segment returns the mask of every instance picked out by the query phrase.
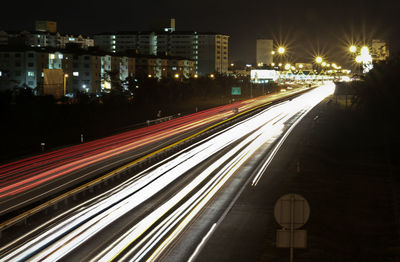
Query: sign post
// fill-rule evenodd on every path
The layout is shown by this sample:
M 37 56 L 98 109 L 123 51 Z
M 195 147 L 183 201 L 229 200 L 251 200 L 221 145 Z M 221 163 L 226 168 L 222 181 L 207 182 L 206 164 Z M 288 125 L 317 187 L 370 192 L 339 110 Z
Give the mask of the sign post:
M 306 230 L 297 230 L 301 227 L 308 221 L 310 214 L 310 208 L 308 203 L 306 199 L 301 196 L 297 194 L 286 194 L 279 199 L 276 203 L 274 209 L 274 214 L 276 221 L 284 228 L 277 231 L 277 239 L 276 244 L 278 248 L 290 248 L 290 262 L 293 262 L 294 256 L 294 248 L 306 248 L 307 234 Z

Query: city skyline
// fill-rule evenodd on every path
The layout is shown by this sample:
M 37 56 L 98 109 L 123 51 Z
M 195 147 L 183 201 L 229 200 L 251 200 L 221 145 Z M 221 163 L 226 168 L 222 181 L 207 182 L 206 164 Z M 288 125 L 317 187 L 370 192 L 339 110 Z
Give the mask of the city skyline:
M 150 3 L 144 2 L 131 4 L 116 0 L 112 5 L 97 5 L 91 2 L 68 1 L 68 5 L 55 8 L 47 1 L 42 1 L 41 5 L 30 3 L 26 4 L 24 9 L 19 13 L 8 12 L 0 18 L 0 30 L 33 30 L 35 20 L 52 20 L 57 22 L 58 31 L 68 33 L 89 35 L 102 32 L 134 31 L 149 30 L 151 19 L 168 18 L 176 18 L 176 30 L 210 31 L 230 35 L 230 61 L 236 61 L 241 60 L 247 63 L 255 63 L 256 38 L 261 37 L 274 40 L 275 44 L 281 44 L 287 47 L 288 54 L 298 60 L 311 61 L 313 55 L 320 54 L 333 59 L 345 61 L 346 46 L 351 43 L 356 42 L 362 43 L 372 38 L 383 39 L 390 43 L 393 51 L 398 52 L 399 34 L 399 26 L 396 17 L 400 4 L 394 1 L 384 1 L 379 5 L 363 1 L 338 1 L 322 4 L 316 1 L 299 2 L 295 1 L 286 1 L 285 5 L 274 2 L 256 0 L 246 4 L 233 4 L 226 1 L 213 2 L 206 0 L 199 4 L 195 4 L 179 0 L 157 3 L 156 7 Z M 17 10 L 16 3 L 10 3 L 8 8 Z

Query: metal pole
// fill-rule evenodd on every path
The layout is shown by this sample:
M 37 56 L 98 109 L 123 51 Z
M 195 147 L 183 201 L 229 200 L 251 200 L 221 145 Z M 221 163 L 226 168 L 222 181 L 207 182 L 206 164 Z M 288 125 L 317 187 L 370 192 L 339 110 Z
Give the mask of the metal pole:
M 290 198 L 290 234 L 290 262 L 293 262 L 294 252 L 293 246 L 294 238 L 294 224 L 293 226 L 294 220 L 294 195 L 292 194 Z
M 64 97 L 66 94 L 66 75 L 64 75 Z

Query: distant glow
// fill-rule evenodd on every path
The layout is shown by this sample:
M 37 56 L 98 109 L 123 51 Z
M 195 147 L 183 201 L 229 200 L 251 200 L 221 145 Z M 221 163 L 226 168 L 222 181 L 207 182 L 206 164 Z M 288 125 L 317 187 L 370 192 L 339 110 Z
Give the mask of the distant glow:
M 111 83 L 107 81 L 104 81 L 104 89 L 110 90 L 111 88 Z
M 195 73 L 194 78 L 198 78 L 198 75 L 196 74 Z
M 282 63 L 279 63 L 278 66 L 281 67 L 282 65 Z
M 274 55 L 275 53 L 275 51 L 272 51 L 271 54 Z
M 179 74 L 175 74 L 174 76 L 175 78 L 179 78 L 181 76 Z
M 300 69 L 303 68 L 303 64 L 299 64 L 298 66 Z
M 70 76 L 68 74 L 64 74 L 64 77 L 67 78 Z
M 153 76 L 150 74 L 148 74 L 148 78 L 151 78 Z
M 291 66 L 291 70 L 295 70 L 295 67 L 293 66 Z
M 55 58 L 55 54 L 50 54 L 50 59 L 54 60 Z
M 327 66 L 327 63 L 326 62 L 322 62 L 321 64 L 323 67 Z
M 362 59 L 361 55 L 358 55 L 355 59 L 356 62 L 358 63 L 362 63 Z
M 319 56 L 315 58 L 315 62 L 318 63 L 322 63 L 323 60 L 322 57 Z
M 286 64 L 284 68 L 286 69 L 284 70 L 288 70 L 292 67 L 291 66 L 290 64 Z
M 210 74 L 210 78 L 214 78 L 216 76 L 214 74 Z
M 273 66 L 275 66 L 275 63 L 270 64 Z
M 280 54 L 284 54 L 285 52 L 285 48 L 283 47 L 279 47 L 278 50 L 279 55 Z
M 355 45 L 351 45 L 349 48 L 349 50 L 351 53 L 355 53 L 357 51 L 357 47 Z
M 367 46 L 363 46 L 360 51 L 361 56 L 365 56 L 369 54 L 369 48 Z

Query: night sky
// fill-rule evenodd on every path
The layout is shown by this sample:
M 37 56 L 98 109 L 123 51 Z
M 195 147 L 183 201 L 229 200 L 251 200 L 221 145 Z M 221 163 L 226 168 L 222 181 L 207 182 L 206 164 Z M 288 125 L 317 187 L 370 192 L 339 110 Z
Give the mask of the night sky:
M 0 30 L 34 30 L 34 20 L 52 20 L 57 22 L 58 30 L 63 33 L 75 33 L 89 34 L 110 31 L 128 31 L 147 30 L 152 18 L 175 18 L 177 30 L 187 30 L 221 32 L 230 35 L 230 61 L 236 61 L 241 60 L 247 63 L 254 63 L 255 57 L 255 42 L 257 37 L 263 37 L 273 39 L 287 46 L 289 51 L 288 55 L 295 61 L 306 62 L 312 60 L 313 55 L 320 54 L 325 56 L 327 60 L 334 60 L 339 63 L 345 63 L 346 46 L 353 41 L 362 41 L 372 38 L 384 39 L 390 42 L 392 50 L 398 52 L 400 44 L 400 1 L 390 1 L 386 0 L 376 1 L 341 1 L 294 1 L 290 0 L 282 1 L 251 0 L 247 1 L 208 0 L 196 1 L 181 0 L 159 1 L 129 1 L 115 0 L 111 1 L 73 0 L 63 2 L 43 0 L 26 2 L 14 1 L 6 4 L 7 12 L 2 6 L 2 14 L 0 18 Z

